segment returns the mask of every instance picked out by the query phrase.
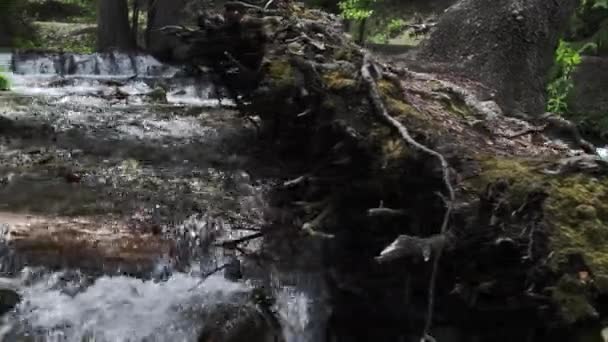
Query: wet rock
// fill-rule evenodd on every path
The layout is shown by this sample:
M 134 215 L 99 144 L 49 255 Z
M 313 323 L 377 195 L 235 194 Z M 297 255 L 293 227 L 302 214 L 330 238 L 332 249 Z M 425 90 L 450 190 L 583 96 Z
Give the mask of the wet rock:
M 7 288 L 0 288 L 0 315 L 3 315 L 10 311 L 21 301 L 21 297 L 15 290 Z
M 249 304 L 239 304 L 221 303 L 204 317 L 203 321 L 205 325 L 198 338 L 198 342 L 271 342 L 282 341 L 280 334 L 280 330 L 272 323 L 273 318 L 261 312 L 255 305 Z
M 78 183 L 80 182 L 82 178 L 80 174 L 72 172 L 69 172 L 64 175 L 65 180 L 69 183 Z

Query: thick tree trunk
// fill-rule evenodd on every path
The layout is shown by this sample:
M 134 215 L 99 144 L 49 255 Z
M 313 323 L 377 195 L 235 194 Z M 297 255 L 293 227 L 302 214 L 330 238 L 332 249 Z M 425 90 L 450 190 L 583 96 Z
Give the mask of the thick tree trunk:
M 440 19 L 429 39 L 423 43 L 417 56 L 417 60 L 434 64 L 445 64 L 450 71 L 457 71 L 495 90 L 497 101 L 507 114 L 519 114 L 538 115 L 544 112 L 546 78 L 553 61 L 553 54 L 561 34 L 565 29 L 580 0 L 502 0 L 461 0 L 448 9 Z
M 130 29 L 128 14 L 128 7 L 127 0 L 98 0 L 97 28 L 97 51 L 105 51 L 113 49 L 124 50 L 129 50 L 134 48 L 134 43 Z
M 148 24 L 146 34 L 146 41 L 147 49 L 155 56 L 165 59 L 170 59 L 174 58 L 174 50 L 180 43 L 173 37 L 168 36 L 156 30 L 165 26 L 179 24 L 182 19 L 182 10 L 186 4 L 186 0 L 152 0 L 148 9 Z

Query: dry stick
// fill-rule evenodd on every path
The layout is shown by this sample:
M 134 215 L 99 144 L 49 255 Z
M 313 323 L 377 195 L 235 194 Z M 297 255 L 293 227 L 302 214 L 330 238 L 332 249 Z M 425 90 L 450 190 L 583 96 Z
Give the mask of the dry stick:
M 446 208 L 440 232 L 444 234 L 447 230 L 453 203 L 455 199 L 455 193 L 450 181 L 449 169 L 449 165 L 443 155 L 421 144 L 411 137 L 406 127 L 398 121 L 389 115 L 377 87 L 376 81 L 369 70 L 370 63 L 369 60 L 369 55 L 365 55 L 363 61 L 361 72 L 362 77 L 369 87 L 369 91 L 370 99 L 378 114 L 389 124 L 395 128 L 406 142 L 415 148 L 438 159 L 441 165 L 443 174 L 443 181 L 447 191 L 449 202 L 446 203 Z M 434 304 L 434 295 L 438 270 L 439 262 L 441 256 L 442 248 L 439 248 L 434 259 L 429 287 L 427 312 L 425 324 L 421 341 L 426 341 L 433 340 L 429 333 L 432 323 Z

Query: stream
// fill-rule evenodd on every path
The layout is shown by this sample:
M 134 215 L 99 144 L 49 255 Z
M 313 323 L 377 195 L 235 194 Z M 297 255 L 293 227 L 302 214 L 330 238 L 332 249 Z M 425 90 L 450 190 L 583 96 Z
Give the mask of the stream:
M 267 162 L 256 147 L 256 128 L 236 114 L 228 100 L 217 100 L 221 90 L 214 87 L 209 76 L 191 77 L 179 67 L 165 65 L 146 55 L 101 54 L 89 55 L 13 55 L 0 52 L 0 67 L 6 68 L 13 90 L 0 93 L 0 288 L 15 291 L 22 297 L 19 303 L 1 318 L 0 341 L 197 341 L 200 331 L 210 325 L 210 313 L 223 305 L 243 303 L 254 288 L 264 285 L 276 300 L 272 307 L 279 319 L 284 340 L 290 342 L 323 341 L 324 321 L 328 314 L 324 284 L 315 260 L 302 269 L 293 266 L 288 255 L 279 263 L 272 258 L 256 260 L 242 255 L 287 253 L 282 251 L 265 253 L 267 241 L 255 238 L 240 251 L 222 247 L 221 242 L 250 236 L 265 225 L 269 214 L 266 193 L 277 182 L 281 171 Z M 245 335 L 229 341 L 266 341 Z M 305 247 L 314 255 L 317 245 Z

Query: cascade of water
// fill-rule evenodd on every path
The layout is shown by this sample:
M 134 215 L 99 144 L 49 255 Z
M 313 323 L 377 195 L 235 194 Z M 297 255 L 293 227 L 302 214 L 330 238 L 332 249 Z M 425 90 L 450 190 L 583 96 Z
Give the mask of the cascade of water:
M 87 55 L 51 53 L 44 54 L 32 53 L 16 53 L 12 55 L 12 60 L 13 70 L 16 74 L 29 75 L 34 75 L 38 74 L 47 75 L 81 75 L 116 76 L 163 77 L 173 77 L 179 70 L 179 68 L 161 63 L 151 56 L 142 54 L 132 55 L 126 53 L 114 52 L 107 53 L 96 53 Z

